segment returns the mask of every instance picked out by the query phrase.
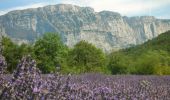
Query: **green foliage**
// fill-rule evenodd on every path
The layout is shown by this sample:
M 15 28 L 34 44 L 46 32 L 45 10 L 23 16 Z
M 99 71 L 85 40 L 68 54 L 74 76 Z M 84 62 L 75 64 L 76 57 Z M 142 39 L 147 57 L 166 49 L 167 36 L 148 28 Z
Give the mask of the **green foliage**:
M 136 74 L 153 74 L 154 72 L 154 67 L 157 67 L 159 65 L 156 63 L 159 63 L 159 57 L 156 57 L 158 54 L 152 51 L 153 52 L 150 51 L 148 52 L 147 52 L 139 57 L 137 61 L 136 60 L 136 65 L 137 69 Z M 157 55 L 154 55 L 155 54 Z
M 144 75 L 148 74 L 148 75 L 152 74 L 163 75 L 170 75 L 170 31 L 165 33 L 164 33 L 157 37 L 152 40 L 150 40 L 144 44 L 129 48 L 125 49 L 115 52 L 111 53 L 109 57 L 109 62 L 108 66 L 112 72 L 112 74 L 140 74 Z
M 110 58 L 109 67 L 112 72 L 112 74 L 119 74 L 126 73 L 127 68 L 127 64 L 126 63 L 122 63 L 122 62 L 126 62 L 127 58 L 126 56 L 121 53 L 112 53 L 111 55 L 110 53 Z
M 10 40 L 9 38 L 5 37 L 3 37 L 2 40 L 3 52 L 2 52 L 4 57 L 6 58 L 8 65 L 8 70 L 9 72 L 13 72 L 13 71 L 16 67 L 18 62 L 22 57 L 24 55 L 31 54 L 32 50 L 32 47 L 29 45 L 25 44 L 17 45 Z
M 80 42 L 76 44 L 74 48 L 69 53 L 68 62 L 71 67 L 76 69 L 78 73 L 91 72 L 99 71 L 103 72 L 103 70 L 105 70 L 106 63 L 106 59 L 105 54 L 102 52 L 103 51 L 97 48 L 93 45 L 89 43 L 88 43 L 85 41 L 80 41 Z
M 34 49 L 34 54 L 37 61 L 37 64 L 42 72 L 44 73 L 48 73 L 53 72 L 55 71 L 56 65 L 64 65 L 63 63 L 65 62 L 65 58 L 67 55 L 67 47 L 62 43 L 58 34 L 52 33 L 47 33 L 43 35 L 44 36 L 40 38 L 35 42 Z
M 146 52 L 148 50 L 162 50 L 167 52 L 170 53 L 170 31 L 166 32 L 161 34 L 157 37 L 153 39 L 148 41 L 143 44 L 132 47 L 125 49 L 119 51 L 122 52 L 123 52 L 127 54 L 127 55 L 131 55 L 135 56 L 135 55 L 137 56 L 144 52 Z
M 162 51 L 149 51 L 144 54 L 141 55 L 137 61 L 136 66 L 138 69 L 136 72 L 136 74 L 160 74 L 158 73 L 159 71 L 161 66 L 163 68 L 165 66 L 169 66 L 170 68 L 170 63 L 169 65 L 170 61 L 169 63 L 170 60 L 167 52 L 160 50 Z M 170 70 L 169 71 L 170 73 Z
M 56 70 L 56 66 L 61 66 L 61 70 L 59 70 L 63 73 L 72 73 L 76 74 L 90 72 L 98 72 L 110 74 L 110 73 L 115 74 L 137 74 L 148 75 L 152 74 L 161 75 L 170 75 L 170 31 L 165 33 L 164 33 L 159 36 L 158 37 L 148 41 L 143 44 L 114 52 L 110 53 L 106 58 L 106 55 L 101 50 L 97 48 L 93 45 L 92 44 L 85 41 L 81 41 L 74 46 L 74 48 L 70 49 L 62 43 L 58 34 L 52 33 L 47 33 L 37 40 L 33 46 L 28 44 L 24 44 L 18 45 L 12 42 L 9 38 L 5 37 L 2 38 L 2 40 L 3 52 L 2 52 L 6 59 L 8 64 L 8 71 L 11 72 L 14 70 L 17 65 L 18 61 L 22 58 L 23 55 L 27 55 L 29 54 L 33 56 L 36 60 L 38 66 L 43 73 L 48 73 L 53 72 Z
M 155 74 L 160 75 L 170 75 L 170 66 L 160 66 L 155 69 Z

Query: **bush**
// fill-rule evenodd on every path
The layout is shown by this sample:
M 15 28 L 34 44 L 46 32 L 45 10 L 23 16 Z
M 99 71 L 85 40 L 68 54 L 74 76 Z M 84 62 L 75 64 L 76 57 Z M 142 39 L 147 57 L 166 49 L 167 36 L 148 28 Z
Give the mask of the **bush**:
M 85 41 L 80 41 L 80 42 L 76 44 L 74 48 L 69 52 L 68 61 L 69 61 L 68 64 L 69 65 L 73 68 L 75 67 L 77 69 L 81 72 L 92 72 L 96 70 L 100 70 L 102 72 L 106 69 L 102 69 L 106 66 L 106 59 L 105 55 L 102 51 L 91 44 Z

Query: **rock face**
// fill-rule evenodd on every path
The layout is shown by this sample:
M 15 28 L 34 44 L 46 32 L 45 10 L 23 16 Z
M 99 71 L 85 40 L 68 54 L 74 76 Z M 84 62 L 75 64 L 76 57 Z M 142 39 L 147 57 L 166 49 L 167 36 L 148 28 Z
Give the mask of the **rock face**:
M 17 11 L 13 11 L 1 16 L 0 17 L 0 33 L 8 36 L 16 41 L 28 42 L 37 40 L 35 39 L 40 36 L 46 32 L 55 32 L 59 33 L 62 39 L 65 44 L 71 47 L 81 40 L 85 40 L 89 42 L 106 51 L 116 50 L 121 48 L 125 48 L 133 45 L 140 44 L 159 35 L 159 34 L 164 32 L 170 30 L 170 20 L 158 19 L 151 16 L 135 17 L 124 17 L 117 13 L 108 11 L 96 12 L 91 8 L 87 7 L 82 7 L 71 5 L 60 4 L 58 5 L 53 5 L 40 8 L 33 9 L 29 9 Z

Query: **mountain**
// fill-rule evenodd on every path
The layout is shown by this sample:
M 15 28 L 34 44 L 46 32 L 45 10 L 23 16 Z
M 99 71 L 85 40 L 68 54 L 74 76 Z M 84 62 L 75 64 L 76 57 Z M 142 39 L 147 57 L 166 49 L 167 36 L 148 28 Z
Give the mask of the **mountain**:
M 65 4 L 60 4 L 56 5 L 52 5 L 39 8 L 12 11 L 4 15 L 0 16 L 0 34 L 7 35 L 15 41 L 24 42 L 33 42 L 39 37 L 46 32 L 55 32 L 59 33 L 64 43 L 70 47 L 71 47 L 81 40 L 85 40 L 91 43 L 104 50 L 104 51 L 108 51 L 115 50 L 128 47 L 134 45 L 143 43 L 148 40 L 158 36 L 159 34 L 164 32 L 170 30 L 170 20 L 164 19 L 156 19 L 155 17 L 151 16 L 131 17 L 121 16 L 119 13 L 108 11 L 95 12 L 93 8 L 87 7 L 81 7 L 73 5 Z

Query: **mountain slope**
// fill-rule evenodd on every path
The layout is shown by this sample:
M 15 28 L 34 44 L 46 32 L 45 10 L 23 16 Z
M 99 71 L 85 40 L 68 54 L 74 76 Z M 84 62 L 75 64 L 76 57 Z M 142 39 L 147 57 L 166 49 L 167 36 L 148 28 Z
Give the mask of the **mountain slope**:
M 0 34 L 4 34 L 10 37 L 16 41 L 28 42 L 37 40 L 35 39 L 40 36 L 46 32 L 58 32 L 60 35 L 64 43 L 70 47 L 71 47 L 81 40 L 85 40 L 89 42 L 106 51 L 116 50 L 121 48 L 125 48 L 133 45 L 140 44 L 159 35 L 159 34 L 164 32 L 170 29 L 170 20 L 158 19 L 151 16 L 135 17 L 122 17 L 119 13 L 107 11 L 95 12 L 94 9 L 87 7 L 82 7 L 71 5 L 60 4 L 58 5 L 53 5 L 35 9 L 30 9 L 14 11 L 10 12 L 6 15 L 0 16 Z
M 152 51 L 156 50 L 159 51 L 161 50 L 166 52 L 170 54 L 170 31 L 167 31 L 167 32 L 160 34 L 158 37 L 154 38 L 153 39 L 148 41 L 143 44 L 132 47 L 126 49 L 120 50 L 120 52 L 124 52 L 126 54 L 131 55 L 135 55 L 139 56 L 141 54 L 146 52 L 150 50 Z
M 120 50 L 116 52 L 111 52 L 113 53 L 109 54 L 109 63 L 108 67 L 109 67 L 113 74 L 149 74 L 166 75 L 170 75 L 170 31 L 163 33 L 157 37 L 153 39 L 148 41 L 143 44 L 125 49 Z

